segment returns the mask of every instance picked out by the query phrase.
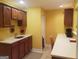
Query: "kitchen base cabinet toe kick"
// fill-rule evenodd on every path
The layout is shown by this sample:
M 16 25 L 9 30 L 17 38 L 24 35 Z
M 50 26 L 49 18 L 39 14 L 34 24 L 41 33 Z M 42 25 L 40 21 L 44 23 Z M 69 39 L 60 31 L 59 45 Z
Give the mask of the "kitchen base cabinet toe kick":
M 5 43 L 0 43 L 0 58 L 7 59 L 5 58 L 10 59 L 21 59 L 26 55 L 31 52 L 32 46 L 32 36 L 28 36 L 30 37 L 23 38 L 22 40 L 15 42 L 11 44 Z

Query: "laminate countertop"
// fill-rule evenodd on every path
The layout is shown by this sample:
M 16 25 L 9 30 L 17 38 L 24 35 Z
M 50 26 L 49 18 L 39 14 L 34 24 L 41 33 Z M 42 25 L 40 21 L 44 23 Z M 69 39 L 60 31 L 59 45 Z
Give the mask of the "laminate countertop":
M 27 34 L 29 35 L 18 35 L 15 37 L 11 36 L 13 37 L 6 38 L 5 40 L 0 41 L 0 43 L 11 44 L 21 40 L 30 36 L 32 35 Z M 22 38 L 17 38 L 17 37 L 21 37 Z
M 53 48 L 51 54 L 51 56 L 58 57 L 70 58 L 75 59 L 77 58 L 77 54 L 76 56 L 77 52 L 76 54 L 77 47 L 77 43 L 75 42 L 70 42 L 71 37 L 70 39 L 65 36 L 67 35 L 63 34 L 58 34 Z

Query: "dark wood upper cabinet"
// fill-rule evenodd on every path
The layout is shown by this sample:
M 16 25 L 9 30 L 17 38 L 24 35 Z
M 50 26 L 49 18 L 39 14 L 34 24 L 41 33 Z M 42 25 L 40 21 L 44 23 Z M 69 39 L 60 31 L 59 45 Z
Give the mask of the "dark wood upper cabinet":
M 3 22 L 4 26 L 4 27 L 9 26 L 11 26 L 11 22 L 12 16 L 11 11 L 11 7 L 7 6 L 3 6 L 4 12 L 3 10 L 4 20 L 4 24 Z
M 27 25 L 26 22 L 27 24 L 26 19 L 26 13 L 24 12 L 20 13 L 22 14 L 23 24 L 23 26 L 27 26 Z
M 26 26 L 26 12 L 20 11 L 17 12 L 18 16 L 17 18 L 18 24 L 18 26 L 22 26 L 22 27 Z
M 3 6 L 4 5 L 0 4 L 0 27 L 3 27 Z
M 20 26 L 26 26 L 26 12 L 19 10 L 18 10 L 14 8 L 12 8 L 12 19 L 17 20 L 17 25 Z
M 72 27 L 73 25 L 73 9 L 65 9 L 64 12 L 64 23 L 65 27 Z
M 26 26 L 26 12 L 13 7 L 7 5 L 2 3 L 0 3 L 0 27 L 11 27 L 12 26 L 12 22 L 10 21 L 15 20 L 16 20 L 18 25 L 24 26 L 25 24 Z M 20 21 L 18 23 L 18 20 L 22 20 Z
M 23 12 L 18 10 L 17 15 L 18 13 L 18 20 L 22 20 L 22 14 L 21 13 Z
M 11 7 L 8 6 L 3 4 L 0 4 L 0 27 L 7 27 L 11 25 L 11 21 L 10 23 L 11 19 Z
M 18 10 L 14 8 L 12 8 L 12 18 L 13 20 L 17 20 L 17 17 L 18 13 L 17 15 Z

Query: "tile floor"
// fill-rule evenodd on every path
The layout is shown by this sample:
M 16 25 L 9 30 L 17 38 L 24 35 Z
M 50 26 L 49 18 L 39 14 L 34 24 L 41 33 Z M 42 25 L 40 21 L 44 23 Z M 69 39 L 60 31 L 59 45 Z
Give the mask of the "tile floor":
M 51 48 L 49 47 L 45 47 L 47 48 L 44 48 L 42 57 L 40 58 L 43 59 L 51 59 Z
M 49 47 L 47 47 L 43 49 L 43 53 L 40 54 L 40 53 L 31 52 L 30 54 L 24 57 L 24 59 L 51 59 L 51 53 L 50 55 L 51 51 L 51 48 Z
M 24 59 L 40 59 L 42 55 L 42 53 L 30 52 L 32 53 L 30 53 L 23 58 Z

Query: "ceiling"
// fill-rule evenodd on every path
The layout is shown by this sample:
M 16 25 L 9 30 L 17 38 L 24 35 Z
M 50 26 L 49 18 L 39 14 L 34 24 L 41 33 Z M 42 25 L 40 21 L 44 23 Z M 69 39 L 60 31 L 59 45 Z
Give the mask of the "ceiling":
M 21 0 L 2 0 L 5 2 L 10 3 L 10 4 L 15 6 L 21 9 L 25 9 L 29 7 L 40 7 L 47 10 L 54 9 L 59 9 L 60 7 L 58 6 L 63 5 L 62 9 L 63 8 L 73 8 L 74 6 L 74 0 L 23 0 L 24 2 L 24 4 L 20 4 L 19 1 Z

